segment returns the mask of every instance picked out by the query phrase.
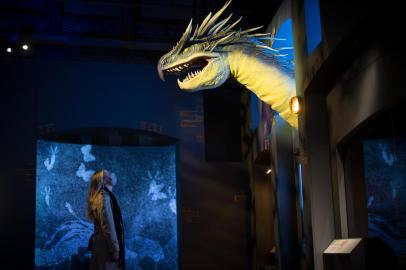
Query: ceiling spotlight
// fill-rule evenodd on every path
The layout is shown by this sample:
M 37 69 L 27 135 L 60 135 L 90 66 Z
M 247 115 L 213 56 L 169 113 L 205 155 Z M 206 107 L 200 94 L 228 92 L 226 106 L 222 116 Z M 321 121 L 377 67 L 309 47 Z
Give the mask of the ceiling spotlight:
M 12 51 L 12 48 L 10 47 L 9 47 L 5 50 L 9 53 L 13 52 Z
M 22 47 L 23 50 L 27 51 L 29 48 L 30 47 L 26 44 L 23 44 Z
M 270 169 L 269 167 L 266 172 L 266 174 L 270 174 L 272 171 L 271 167 Z
M 295 96 L 290 99 L 290 109 L 293 113 L 298 114 L 302 112 L 303 108 L 303 102 L 302 98 L 298 96 Z

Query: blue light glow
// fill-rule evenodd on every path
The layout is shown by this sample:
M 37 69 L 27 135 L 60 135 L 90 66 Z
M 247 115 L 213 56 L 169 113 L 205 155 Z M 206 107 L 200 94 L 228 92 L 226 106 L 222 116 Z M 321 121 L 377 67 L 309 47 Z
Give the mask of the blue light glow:
M 297 170 L 298 177 L 299 193 L 300 199 L 299 197 L 300 203 L 300 209 L 302 220 L 303 222 L 304 214 L 304 204 L 303 191 L 302 174 L 302 166 L 300 162 L 297 167 L 298 171 Z
M 304 0 L 305 21 L 306 27 L 307 54 L 310 55 L 319 44 L 320 44 L 322 36 L 321 35 L 321 24 L 320 15 L 319 0 Z
M 286 54 L 286 56 L 284 56 L 284 60 L 285 59 L 291 63 L 291 68 L 293 71 L 294 67 L 294 47 L 293 38 L 292 25 L 292 21 L 291 19 L 287 19 L 280 25 L 275 34 L 275 38 L 278 38 L 273 43 L 272 47 L 276 49 L 283 48 L 284 48 L 281 52 L 282 54 Z
M 36 218 L 35 239 L 35 263 L 36 269 L 72 269 L 72 256 L 79 253 L 87 247 L 88 239 L 93 230 L 93 224 L 86 219 L 86 202 L 89 182 L 89 178 L 95 170 L 102 168 L 109 170 L 115 183 L 113 191 L 116 195 L 123 214 L 125 236 L 127 269 L 177 269 L 178 254 L 177 243 L 176 177 L 176 147 L 112 147 L 58 143 L 39 140 L 37 144 Z

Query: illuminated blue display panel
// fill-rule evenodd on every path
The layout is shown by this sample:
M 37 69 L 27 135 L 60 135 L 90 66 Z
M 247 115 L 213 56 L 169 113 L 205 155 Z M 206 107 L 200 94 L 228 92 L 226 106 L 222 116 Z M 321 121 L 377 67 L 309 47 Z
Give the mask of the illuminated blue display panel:
M 364 172 L 365 178 L 367 199 L 369 236 L 379 237 L 384 241 L 398 254 L 406 254 L 406 156 L 406 138 L 392 138 L 390 139 L 369 140 L 363 141 L 364 161 Z
M 320 9 L 319 4 L 319 0 L 304 0 L 305 21 L 306 27 L 306 32 L 307 54 L 311 55 L 314 50 L 320 43 L 322 38 L 321 29 Z
M 278 49 L 284 48 L 280 51 L 285 55 L 284 58 L 288 61 L 289 65 L 289 69 L 293 72 L 294 72 L 294 49 L 292 23 L 292 19 L 286 19 L 278 28 L 275 35 L 276 40 L 273 43 L 272 47 Z
M 109 170 L 115 183 L 113 190 L 121 207 L 123 218 L 125 235 L 126 269 L 178 269 L 176 186 L 176 150 L 175 146 L 157 147 L 111 147 L 61 143 L 39 140 L 37 144 L 36 188 L 35 265 L 36 269 L 71 269 L 75 257 L 84 260 L 89 259 L 89 254 L 85 252 L 89 238 L 93 231 L 93 224 L 86 219 L 87 196 L 88 192 L 89 180 L 94 171 L 103 168 Z

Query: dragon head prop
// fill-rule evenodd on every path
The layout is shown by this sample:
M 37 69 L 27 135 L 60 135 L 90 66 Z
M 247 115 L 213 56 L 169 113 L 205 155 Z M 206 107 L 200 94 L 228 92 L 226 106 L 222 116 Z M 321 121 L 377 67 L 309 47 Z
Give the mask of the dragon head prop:
M 230 21 L 232 14 L 219 22 L 217 22 L 220 16 L 232 1 L 228 1 L 222 8 L 213 15 L 210 13 L 203 21 L 200 26 L 196 26 L 193 32 L 192 19 L 182 36 L 173 49 L 161 57 L 157 66 L 158 74 L 163 81 L 165 74 L 174 75 L 178 76 L 178 84 L 181 89 L 187 91 L 193 91 L 216 88 L 224 83 L 230 76 L 230 66 L 228 62 L 228 54 L 236 50 L 245 50 L 254 47 L 259 47 L 274 50 L 270 47 L 261 41 L 272 40 L 271 34 L 253 34 L 252 32 L 262 27 L 253 28 L 246 30 L 234 30 L 235 26 L 239 23 L 242 17 L 233 23 L 227 24 Z

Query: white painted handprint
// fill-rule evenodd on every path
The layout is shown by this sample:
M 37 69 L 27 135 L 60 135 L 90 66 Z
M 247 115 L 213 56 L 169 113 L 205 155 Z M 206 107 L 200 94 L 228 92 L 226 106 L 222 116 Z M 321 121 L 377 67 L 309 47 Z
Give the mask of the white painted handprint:
M 176 195 L 176 189 L 172 190 L 172 189 L 170 186 L 168 189 L 168 194 L 171 198 L 169 202 L 169 207 L 172 212 L 176 215 L 177 213 Z
M 163 184 L 157 184 L 157 181 L 159 181 L 163 179 L 163 175 L 162 177 L 159 170 L 154 175 L 149 171 L 147 171 L 148 176 L 147 177 L 143 177 L 144 180 L 149 181 L 150 181 L 148 195 L 152 195 L 151 198 L 151 200 L 155 201 L 160 199 L 164 199 L 168 197 L 167 196 L 164 192 L 161 192 L 165 185 Z
M 384 161 L 388 166 L 392 166 L 396 159 L 395 155 L 392 154 L 387 152 L 387 146 L 388 145 L 379 143 L 379 149 L 380 147 L 382 157 Z
M 85 162 L 88 162 L 96 160 L 95 156 L 90 153 L 91 149 L 92 149 L 92 145 L 85 145 L 81 147 L 81 151 L 83 155 L 83 158 Z
M 56 160 L 56 155 L 58 152 L 58 148 L 57 146 L 53 147 L 51 146 L 48 150 L 50 157 L 45 159 L 44 164 L 45 166 L 48 171 L 50 171 L 53 167 Z
M 76 176 L 80 177 L 81 178 L 86 182 L 90 182 L 89 181 L 91 177 L 94 173 L 96 171 L 92 170 L 86 170 L 85 164 L 81 163 L 77 171 L 76 172 Z
M 45 202 L 48 207 L 50 206 L 50 200 L 51 188 L 49 186 L 45 186 L 43 191 L 42 193 L 44 196 Z
M 148 195 L 152 195 L 151 200 L 155 201 L 160 199 L 164 199 L 168 197 L 167 196 L 164 192 L 161 192 L 161 191 L 165 185 L 163 184 L 157 184 L 155 180 L 153 180 L 149 185 L 149 190 Z

